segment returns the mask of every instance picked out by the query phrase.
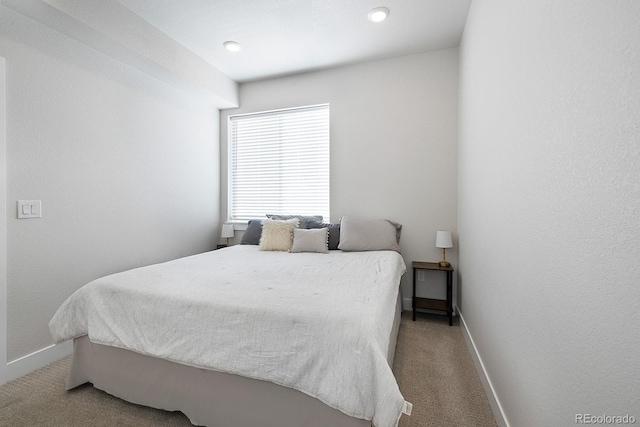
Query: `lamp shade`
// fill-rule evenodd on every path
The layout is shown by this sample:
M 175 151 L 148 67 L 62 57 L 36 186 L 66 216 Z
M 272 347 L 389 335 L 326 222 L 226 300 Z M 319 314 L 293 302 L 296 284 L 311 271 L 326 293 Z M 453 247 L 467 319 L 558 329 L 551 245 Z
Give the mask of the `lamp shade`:
M 444 231 L 438 230 L 436 236 L 436 247 L 439 248 L 453 248 L 452 235 L 450 231 Z
M 222 229 L 221 237 L 224 238 L 230 238 L 234 237 L 234 231 L 233 224 L 223 224 Z

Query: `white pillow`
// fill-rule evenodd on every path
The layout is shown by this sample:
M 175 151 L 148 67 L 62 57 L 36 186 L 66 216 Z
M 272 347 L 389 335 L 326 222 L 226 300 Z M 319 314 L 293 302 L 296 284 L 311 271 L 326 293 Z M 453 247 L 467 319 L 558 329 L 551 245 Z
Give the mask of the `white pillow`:
M 293 231 L 298 224 L 298 219 L 294 219 L 285 221 L 266 219 L 263 222 L 263 227 L 260 242 L 259 250 L 264 251 L 282 251 L 289 252 L 291 249 L 293 241 Z
M 383 219 L 368 219 L 348 217 L 344 216 L 341 220 L 340 237 L 339 249 L 345 251 L 363 251 L 386 250 L 392 250 L 400 252 L 398 237 L 402 225 Z
M 293 230 L 293 243 L 291 252 L 295 253 L 304 252 L 329 253 L 328 244 L 329 232 L 329 228 L 311 229 L 299 229 L 297 228 Z

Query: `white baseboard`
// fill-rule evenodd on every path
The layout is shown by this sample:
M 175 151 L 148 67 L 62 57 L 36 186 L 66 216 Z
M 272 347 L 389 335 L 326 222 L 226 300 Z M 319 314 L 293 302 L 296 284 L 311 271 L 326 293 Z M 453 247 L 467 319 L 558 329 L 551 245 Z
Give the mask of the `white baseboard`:
M 475 366 L 488 399 L 496 422 L 499 427 L 510 427 L 510 426 L 490 379 L 485 369 L 482 359 L 477 350 L 476 346 L 464 320 L 462 313 L 458 309 L 458 314 L 460 318 L 460 326 L 471 355 Z
M 0 385 L 18 378 L 34 371 L 72 353 L 73 349 L 73 341 L 70 340 L 60 344 L 50 346 L 10 362 L 0 370 Z

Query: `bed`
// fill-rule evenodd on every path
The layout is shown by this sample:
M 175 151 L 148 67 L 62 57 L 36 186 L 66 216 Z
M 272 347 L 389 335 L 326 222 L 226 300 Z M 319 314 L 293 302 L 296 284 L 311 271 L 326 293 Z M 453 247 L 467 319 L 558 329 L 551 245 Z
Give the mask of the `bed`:
M 225 426 L 296 426 L 391 427 L 397 425 L 405 403 L 391 370 L 400 319 L 401 303 L 399 282 L 406 267 L 400 254 L 394 251 L 331 251 L 327 253 L 292 253 L 260 250 L 258 246 L 239 245 L 103 277 L 80 288 L 63 303 L 49 324 L 55 342 L 74 339 L 74 351 L 67 389 L 89 382 L 97 388 L 134 403 L 172 411 L 181 410 L 194 425 Z

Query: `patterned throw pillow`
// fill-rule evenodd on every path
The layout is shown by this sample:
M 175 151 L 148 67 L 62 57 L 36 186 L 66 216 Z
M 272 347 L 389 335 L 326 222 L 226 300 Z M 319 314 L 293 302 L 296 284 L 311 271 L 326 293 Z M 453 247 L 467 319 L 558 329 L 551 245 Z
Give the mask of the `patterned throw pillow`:
M 293 219 L 284 221 L 278 220 L 265 219 L 263 221 L 262 234 L 260 240 L 260 245 L 259 249 L 262 251 L 281 251 L 290 252 L 293 242 L 293 230 L 298 226 L 298 219 Z

